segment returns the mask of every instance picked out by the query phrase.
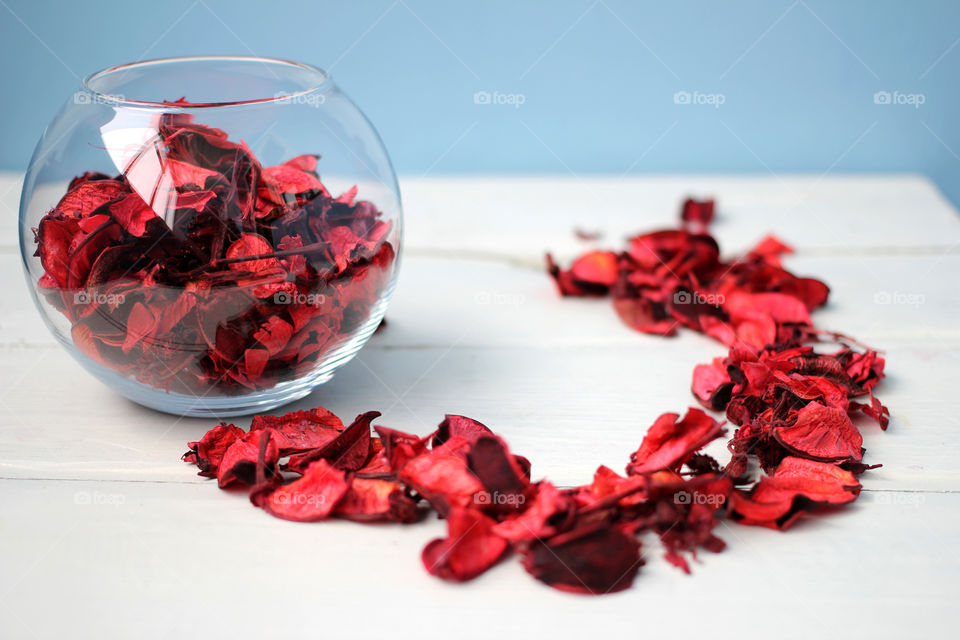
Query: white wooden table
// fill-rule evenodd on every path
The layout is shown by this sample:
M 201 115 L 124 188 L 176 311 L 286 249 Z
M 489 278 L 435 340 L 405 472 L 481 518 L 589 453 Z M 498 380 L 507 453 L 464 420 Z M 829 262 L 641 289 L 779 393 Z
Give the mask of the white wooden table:
M 641 335 L 622 326 L 606 301 L 560 300 L 542 269 L 542 252 L 550 248 L 565 260 L 584 248 L 571 229 L 604 230 L 611 245 L 630 232 L 673 223 L 678 202 L 688 193 L 717 196 L 720 214 L 715 230 L 726 252 L 742 250 L 771 230 L 798 247 L 788 267 L 826 280 L 834 290 L 829 307 L 817 314 L 818 325 L 851 334 L 887 353 L 889 377 L 877 391 L 894 413 L 888 433 L 866 428 L 867 461 L 885 465 L 865 475 L 862 500 L 837 514 L 805 521 L 786 533 L 733 525 L 718 530 L 730 547 L 719 555 L 705 554 L 690 577 L 667 565 L 654 538 L 645 539 L 646 562 L 632 590 L 596 599 L 556 592 L 528 577 L 514 557 L 467 585 L 450 585 L 427 575 L 418 559 L 423 543 L 446 532 L 436 519 L 412 526 L 367 526 L 345 522 L 297 524 L 275 519 L 249 505 L 244 495 L 222 492 L 178 460 L 187 443 L 213 425 L 208 420 L 178 419 L 133 405 L 85 374 L 49 336 L 27 296 L 15 243 L 19 175 L 0 178 L 0 262 L 0 598 L 0 638 L 241 637 L 505 638 L 660 637 L 868 638 L 952 636 L 960 587 L 960 429 L 957 368 L 960 363 L 960 219 L 927 179 L 912 176 L 804 177 L 509 178 L 403 179 L 407 219 L 406 254 L 388 325 L 329 383 L 293 408 L 322 404 L 346 419 L 371 408 L 383 411 L 383 424 L 426 434 L 448 411 L 473 416 L 505 435 L 514 450 L 532 459 L 534 475 L 563 484 L 586 483 L 599 463 L 621 470 L 655 416 L 695 404 L 688 390 L 693 365 L 725 352 L 721 346 L 691 332 L 671 340 Z

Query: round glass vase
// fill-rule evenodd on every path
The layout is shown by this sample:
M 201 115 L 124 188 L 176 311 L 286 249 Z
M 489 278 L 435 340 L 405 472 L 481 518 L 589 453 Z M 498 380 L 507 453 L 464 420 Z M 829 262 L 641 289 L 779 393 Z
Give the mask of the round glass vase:
M 307 395 L 355 355 L 380 324 L 395 284 L 401 248 L 402 216 L 399 188 L 388 155 L 373 126 L 322 70 L 303 64 L 263 58 L 204 57 L 155 60 L 111 68 L 89 76 L 48 126 L 35 151 L 25 178 L 20 208 L 20 245 L 28 284 L 41 315 L 54 336 L 86 370 L 130 400 L 177 415 L 222 417 L 264 411 Z

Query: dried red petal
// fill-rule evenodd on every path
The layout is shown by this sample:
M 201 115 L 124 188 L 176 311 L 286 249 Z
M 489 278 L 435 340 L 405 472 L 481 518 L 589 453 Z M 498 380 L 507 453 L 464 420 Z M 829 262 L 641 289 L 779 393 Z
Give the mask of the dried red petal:
M 475 578 L 496 563 L 507 549 L 508 544 L 504 539 L 493 533 L 494 520 L 477 511 L 469 509 L 454 508 L 447 514 L 448 528 L 448 538 L 434 539 L 423 549 L 422 560 L 425 568 L 433 575 L 450 581 L 465 581 Z
M 523 564 L 527 571 L 537 579 L 557 589 L 574 593 L 597 595 L 620 591 L 629 587 L 642 564 L 640 553 L 640 543 L 633 537 L 612 526 L 600 526 L 572 531 L 550 539 L 531 543 L 524 553 Z
M 571 275 L 577 282 L 611 287 L 617 279 L 618 275 L 617 257 L 613 252 L 605 251 L 593 251 L 585 254 L 576 259 L 570 269 Z
M 370 431 L 372 421 L 381 415 L 378 411 L 372 411 L 359 415 L 349 426 L 333 439 L 322 446 L 297 455 L 292 456 L 287 464 L 287 468 L 293 471 L 303 472 L 314 461 L 323 459 L 338 469 L 354 471 L 363 467 L 369 457 L 371 436 Z
M 106 179 L 104 180 L 86 181 L 71 187 L 67 194 L 62 198 L 55 208 L 55 211 L 77 218 L 82 218 L 90 216 L 104 205 L 120 198 L 130 193 L 129 188 L 121 181 Z
M 220 463 L 227 449 L 237 440 L 244 436 L 243 430 L 233 425 L 221 424 L 208 431 L 199 441 L 188 443 L 189 451 L 183 455 L 182 460 L 196 464 L 200 470 L 198 475 L 206 477 L 216 477 Z
M 249 233 L 243 235 L 229 247 L 226 253 L 226 258 L 231 261 L 228 266 L 232 269 L 237 270 L 259 272 L 280 267 L 279 261 L 269 255 L 273 253 L 272 245 L 261 235 Z M 259 258 L 247 260 L 244 258 L 255 258 Z
M 631 462 L 627 468 L 628 475 L 636 475 L 650 473 L 665 469 L 677 469 L 688 457 L 708 443 L 722 434 L 722 425 L 699 409 L 690 408 L 685 416 L 678 422 L 679 414 L 667 413 L 660 416 L 650 428 L 637 451 L 631 455 Z
M 475 506 L 490 503 L 490 498 L 481 482 L 469 470 L 463 458 L 431 452 L 409 460 L 399 472 L 398 478 L 424 498 L 442 515 L 447 515 L 453 508 Z
M 694 223 L 701 226 L 706 227 L 713 221 L 714 213 L 714 200 L 711 199 L 700 201 L 689 198 L 683 202 L 681 209 L 681 219 L 687 223 Z
M 291 412 L 278 417 L 262 415 L 254 416 L 250 428 L 251 432 L 266 429 L 272 430 L 272 437 L 279 447 L 281 456 L 287 456 L 297 452 L 321 448 L 331 442 L 345 429 L 338 417 L 321 406 L 310 410 Z
M 505 507 L 509 511 L 521 509 L 524 501 L 523 492 L 528 484 L 527 475 L 510 453 L 504 441 L 495 435 L 482 435 L 471 445 L 467 454 L 468 468 L 477 478 L 491 497 L 491 507 Z
M 329 516 L 349 489 L 349 483 L 343 471 L 332 466 L 322 459 L 314 462 L 306 469 L 304 475 L 291 483 L 276 489 L 268 493 L 255 496 L 255 504 L 274 516 L 283 519 L 301 522 L 308 522 L 321 520 Z
M 852 473 L 832 464 L 788 456 L 780 464 L 773 476 L 763 478 L 750 494 L 736 490 L 731 497 L 731 510 L 741 523 L 784 529 L 794 522 L 801 512 L 815 510 L 823 506 L 846 504 L 854 500 L 859 494 L 861 487 Z
M 110 205 L 109 209 L 114 218 L 121 227 L 133 236 L 140 237 L 144 235 L 148 224 L 155 221 L 163 222 L 162 220 L 151 207 L 147 205 L 140 196 L 135 193 L 131 193 L 122 199 Z
M 772 432 L 775 438 L 788 449 L 795 454 L 817 460 L 832 462 L 852 461 L 859 462 L 862 457 L 862 436 L 853 424 L 845 410 L 826 406 L 813 402 L 799 410 L 795 424 L 791 426 L 777 425 Z
M 254 485 L 256 483 L 257 467 L 260 454 L 261 438 L 270 436 L 270 431 L 254 431 L 233 442 L 226 450 L 223 455 L 217 471 L 218 484 L 221 489 L 236 484 Z M 271 470 L 275 467 L 279 459 L 279 449 L 275 441 L 270 439 L 267 446 L 264 464 Z
M 432 442 L 432 446 L 436 448 L 443 444 L 452 436 L 462 436 L 469 442 L 473 442 L 480 437 L 486 435 L 491 435 L 492 431 L 487 427 L 481 423 L 468 417 L 448 414 L 440 424 L 435 433 Z
M 572 525 L 576 512 L 574 501 L 566 494 L 561 492 L 549 482 L 543 481 L 538 484 L 531 500 L 525 504 L 525 510 L 520 514 L 499 522 L 493 529 L 493 533 L 512 542 L 525 542 L 551 537 L 567 529 Z
M 389 480 L 354 477 L 346 493 L 334 508 L 333 515 L 350 520 L 365 522 L 385 521 L 407 523 L 416 522 L 420 516 L 416 501 L 407 496 L 401 484 Z
M 615 297 L 613 304 L 615 311 L 623 322 L 635 330 L 655 335 L 672 336 L 676 334 L 679 322 L 668 316 L 663 305 L 641 297 Z
M 735 324 L 738 317 L 749 318 L 757 313 L 768 316 L 778 323 L 796 323 L 808 325 L 812 323 L 808 310 L 802 301 L 790 295 L 779 293 L 749 293 L 737 292 L 729 296 L 723 306 L 726 311 L 733 317 Z
M 262 181 L 261 196 L 279 204 L 289 201 L 295 201 L 295 195 L 306 194 L 315 191 L 321 191 L 323 187 L 315 175 L 296 166 L 300 161 L 289 163 L 272 167 L 265 167 L 261 175 Z
M 727 371 L 723 358 L 715 358 L 710 365 L 697 365 L 694 369 L 692 387 L 692 391 L 702 405 L 709 409 L 716 410 L 723 410 L 729 401 L 734 384 Z

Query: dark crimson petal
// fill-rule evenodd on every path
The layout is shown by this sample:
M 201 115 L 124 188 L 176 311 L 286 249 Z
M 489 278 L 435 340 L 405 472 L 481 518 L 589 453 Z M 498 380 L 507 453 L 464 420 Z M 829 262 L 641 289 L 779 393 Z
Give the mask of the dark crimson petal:
M 523 562 L 525 569 L 538 580 L 559 590 L 582 594 L 599 595 L 623 590 L 630 586 L 642 563 L 640 552 L 640 543 L 633 537 L 612 526 L 601 526 L 572 531 L 544 541 L 537 541 L 530 544 L 524 553 Z
M 462 436 L 470 442 L 474 442 L 478 438 L 484 435 L 489 435 L 493 432 L 480 422 L 464 416 L 447 414 L 437 429 L 431 445 L 435 448 L 443 444 L 452 436 Z
M 474 442 L 467 453 L 468 466 L 470 470 L 491 494 L 497 493 L 506 495 L 513 494 L 520 494 L 528 483 L 526 474 L 513 457 L 502 439 L 493 435 L 483 435 Z
M 473 579 L 484 572 L 499 560 L 508 547 L 507 541 L 493 533 L 494 520 L 476 510 L 455 508 L 447 515 L 448 533 L 447 538 L 433 540 L 423 549 L 422 558 L 424 567 L 433 575 L 450 581 L 465 581 Z

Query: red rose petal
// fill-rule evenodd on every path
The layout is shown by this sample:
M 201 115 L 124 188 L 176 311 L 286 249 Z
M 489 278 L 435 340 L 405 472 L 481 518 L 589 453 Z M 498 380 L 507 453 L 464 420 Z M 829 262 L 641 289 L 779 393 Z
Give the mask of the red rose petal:
M 629 587 L 642 564 L 639 542 L 633 537 L 613 527 L 593 527 L 566 533 L 548 540 L 531 543 L 524 554 L 523 563 L 528 572 L 542 582 L 559 590 L 582 594 L 599 595 L 620 591 Z
M 828 463 L 792 457 L 786 457 L 772 476 L 763 478 L 751 493 L 735 492 L 731 497 L 732 510 L 742 523 L 783 529 L 788 527 L 801 512 L 813 510 L 826 505 L 839 505 L 853 501 L 859 494 L 861 486 L 850 472 Z
M 253 485 L 256 481 L 257 464 L 260 457 L 261 438 L 269 438 L 269 431 L 257 431 L 248 433 L 243 437 L 233 442 L 225 451 L 218 467 L 217 476 L 219 488 L 223 488 L 237 484 Z M 279 449 L 274 441 L 270 439 L 267 446 L 265 462 L 268 467 L 273 468 L 279 459 Z
M 224 424 L 213 428 L 205 434 L 199 441 L 187 443 L 190 450 L 183 455 L 183 460 L 194 463 L 200 470 L 198 475 L 206 477 L 216 477 L 219 465 L 227 449 L 237 440 L 243 437 L 244 431 L 233 425 Z
M 139 237 L 145 234 L 147 225 L 152 222 L 162 220 L 151 207 L 147 205 L 139 195 L 132 193 L 122 199 L 110 205 L 109 209 L 115 220 L 131 235 Z
M 416 502 L 407 496 L 401 484 L 383 479 L 369 479 L 356 477 L 351 480 L 347 492 L 334 508 L 333 515 L 354 521 L 365 522 L 385 521 L 407 523 L 415 522 L 421 517 Z
M 344 430 L 333 439 L 320 447 L 292 456 L 287 465 L 290 470 L 302 472 L 313 462 L 321 459 L 326 460 L 333 466 L 339 469 L 354 471 L 363 467 L 369 456 L 371 435 L 370 430 L 371 422 L 382 414 L 372 411 L 360 415 Z
M 293 453 L 321 448 L 335 439 L 344 430 L 344 426 L 337 416 L 321 407 L 309 410 L 291 412 L 278 417 L 262 415 L 254 416 L 250 428 L 250 432 L 268 429 L 272 430 L 272 437 L 279 447 L 282 456 L 287 456 Z
M 813 402 L 802 408 L 798 413 L 796 423 L 791 426 L 778 426 L 773 429 L 773 434 L 779 442 L 793 452 L 816 460 L 836 462 L 845 461 L 859 462 L 862 457 L 862 436 L 853 424 L 845 410 L 826 406 Z
M 347 494 L 349 483 L 345 476 L 345 472 L 332 466 L 324 460 L 320 459 L 310 464 L 302 477 L 265 495 L 255 497 L 256 504 L 275 517 L 300 522 L 311 522 L 327 518 L 333 511 L 341 499 Z
M 716 421 L 699 409 L 691 408 L 680 421 L 678 414 L 669 413 L 661 415 L 648 431 L 639 448 L 631 457 L 631 462 L 627 469 L 628 474 L 637 475 L 667 469 L 676 469 L 693 453 L 722 434 L 722 424 Z
M 493 533 L 494 520 L 475 510 L 455 508 L 447 514 L 448 530 L 448 537 L 443 539 L 435 539 L 424 548 L 422 555 L 423 566 L 433 575 L 450 581 L 466 581 L 478 576 L 499 560 L 506 550 L 508 545 L 504 539 Z

